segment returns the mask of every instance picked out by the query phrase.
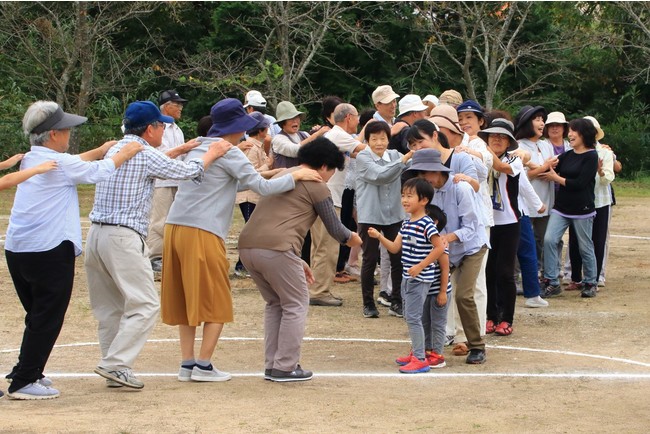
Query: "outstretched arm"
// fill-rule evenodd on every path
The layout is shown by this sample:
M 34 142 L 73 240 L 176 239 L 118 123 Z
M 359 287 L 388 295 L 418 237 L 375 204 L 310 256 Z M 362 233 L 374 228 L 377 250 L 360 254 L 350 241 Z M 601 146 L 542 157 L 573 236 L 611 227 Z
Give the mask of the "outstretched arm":
M 24 181 L 30 178 L 35 175 L 44 173 L 54 169 L 57 167 L 57 163 L 54 161 L 47 161 L 31 168 L 22 170 L 3 176 L 0 180 L 0 190 L 2 190 L 15 186 Z

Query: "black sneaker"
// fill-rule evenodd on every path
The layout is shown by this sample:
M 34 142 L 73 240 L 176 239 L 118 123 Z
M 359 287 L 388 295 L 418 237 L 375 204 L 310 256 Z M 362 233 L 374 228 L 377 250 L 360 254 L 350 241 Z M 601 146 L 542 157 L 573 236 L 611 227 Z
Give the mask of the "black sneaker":
M 540 295 L 542 298 L 546 298 L 553 297 L 560 295 L 563 291 L 560 285 L 552 285 L 547 281 L 545 281 L 543 289 Z
M 363 314 L 364 318 L 377 318 L 379 317 L 379 313 L 374 304 L 372 305 L 368 305 L 364 306 L 363 310 Z
M 4 397 L 4 391 L 3 393 L 0 389 L 0 398 Z
M 401 318 L 403 317 L 403 309 L 402 305 L 397 303 L 393 303 L 388 311 L 389 315 Z
M 273 369 L 265 369 L 264 372 L 264 379 L 267 380 L 271 380 L 272 370 Z
M 312 379 L 313 375 L 312 371 L 304 370 L 298 364 L 296 369 L 290 372 L 273 369 L 271 371 L 270 380 L 276 382 L 287 382 L 306 381 Z
M 469 355 L 467 356 L 466 361 L 467 364 L 481 364 L 485 363 L 486 359 L 486 355 L 485 350 L 481 349 L 470 349 Z
M 583 288 L 581 292 L 581 297 L 584 298 L 592 298 L 596 296 L 597 294 L 597 286 L 593 284 L 584 284 Z
M 379 296 L 378 294 L 377 302 L 383 306 L 388 307 L 392 306 L 391 305 L 391 298 L 386 291 L 380 291 Z

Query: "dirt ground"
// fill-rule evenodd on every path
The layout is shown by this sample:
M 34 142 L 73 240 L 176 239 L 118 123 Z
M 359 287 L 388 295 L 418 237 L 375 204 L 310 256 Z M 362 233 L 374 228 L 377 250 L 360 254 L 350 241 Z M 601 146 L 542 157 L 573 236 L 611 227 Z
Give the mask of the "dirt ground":
M 179 383 L 175 378 L 180 356 L 175 328 L 158 323 L 133 370 L 146 384 L 142 391 L 106 389 L 104 380 L 91 372 L 100 358 L 96 340 L 96 324 L 89 306 L 83 259 L 79 258 L 74 293 L 63 330 L 45 371 L 62 393 L 59 399 L 32 402 L 0 400 L 0 432 L 202 433 L 221 432 L 572 432 L 647 432 L 650 428 L 650 267 L 650 199 L 620 198 L 613 215 L 607 284 L 594 299 L 583 299 L 571 292 L 551 301 L 548 309 L 527 309 L 519 297 L 513 335 L 506 337 L 488 336 L 487 364 L 472 367 L 446 349 L 448 367 L 427 374 L 399 375 L 393 359 L 409 350 L 406 324 L 382 311 L 379 319 L 363 319 L 359 283 L 336 285 L 334 291 L 346 300 L 341 308 L 311 307 L 301 363 L 316 373 L 312 382 L 279 384 L 263 381 L 263 303 L 251 279 L 232 279 L 236 322 L 227 325 L 213 361 L 220 369 L 234 373 L 231 381 L 224 383 Z M 15 362 L 22 332 L 23 315 L 3 259 L 0 263 L 0 371 L 3 377 Z M 234 266 L 237 221 L 228 242 Z M 5 219 L 0 220 L 0 234 L 7 228 Z

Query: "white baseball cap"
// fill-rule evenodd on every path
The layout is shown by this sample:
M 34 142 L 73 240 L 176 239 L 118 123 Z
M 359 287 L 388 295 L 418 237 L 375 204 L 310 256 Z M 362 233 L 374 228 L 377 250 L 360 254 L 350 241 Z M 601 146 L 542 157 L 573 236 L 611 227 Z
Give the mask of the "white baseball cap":
M 251 90 L 246 94 L 244 108 L 247 108 L 248 106 L 259 107 L 266 107 L 267 103 L 260 92 L 255 90 Z

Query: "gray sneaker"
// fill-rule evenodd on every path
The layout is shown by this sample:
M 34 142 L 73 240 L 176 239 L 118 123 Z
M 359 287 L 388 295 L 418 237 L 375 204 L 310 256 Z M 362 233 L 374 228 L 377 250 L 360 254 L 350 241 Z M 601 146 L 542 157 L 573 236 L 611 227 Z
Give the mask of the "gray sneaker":
M 17 400 L 38 400 L 53 399 L 59 397 L 59 391 L 56 389 L 42 385 L 39 381 L 27 385 L 17 391 L 8 393 L 9 398 Z
M 123 385 L 112 380 L 108 379 L 106 379 L 106 387 L 111 388 L 119 388 L 123 387 Z
M 49 378 L 45 376 L 40 379 L 36 381 L 40 383 L 40 384 L 46 387 L 51 387 L 53 384 L 52 380 Z
M 99 366 L 93 371 L 103 377 L 125 386 L 136 389 L 141 389 L 144 387 L 144 383 L 137 379 L 132 372 L 131 369 L 127 368 L 120 370 L 111 370 Z
M 178 381 L 184 382 L 188 382 L 191 381 L 191 377 L 192 375 L 193 369 L 188 368 L 181 366 L 179 370 L 178 377 Z
M 211 369 L 203 369 L 198 366 L 194 367 L 191 374 L 191 380 L 201 382 L 221 382 L 230 380 L 232 377 L 230 373 L 220 371 L 211 365 L 208 367 Z

